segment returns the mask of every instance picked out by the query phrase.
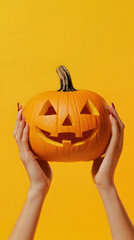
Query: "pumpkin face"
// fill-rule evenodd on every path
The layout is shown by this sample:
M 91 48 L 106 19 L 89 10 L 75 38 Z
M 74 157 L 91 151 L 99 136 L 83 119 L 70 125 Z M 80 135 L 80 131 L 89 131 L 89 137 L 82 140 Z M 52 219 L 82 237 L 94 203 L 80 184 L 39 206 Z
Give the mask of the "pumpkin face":
M 77 96 L 72 92 L 71 92 L 68 97 L 65 92 L 61 93 L 63 94 L 62 99 L 60 95 L 59 106 L 58 103 L 59 96 L 57 96 L 57 100 L 56 102 L 56 97 L 55 95 L 55 100 L 54 102 L 49 100 L 46 101 L 43 106 L 39 114 L 38 119 L 38 124 L 34 124 L 36 125 L 36 129 L 41 138 L 45 141 L 55 145 L 56 146 L 63 146 L 63 142 L 65 144 L 69 144 L 74 145 L 72 146 L 83 144 L 85 139 L 87 139 L 97 131 L 98 126 L 97 121 L 99 122 L 100 116 L 99 118 L 99 114 L 95 115 L 92 110 L 96 111 L 95 107 L 93 110 L 90 108 L 91 102 L 89 104 L 89 100 L 87 100 L 86 103 L 84 98 L 80 105 L 80 103 L 78 103 Z M 81 105 L 83 101 L 83 105 L 82 109 L 78 109 Z M 85 122 L 90 123 L 88 126 L 85 126 Z M 74 109 L 70 106 L 73 106 L 74 104 Z M 74 98 L 76 98 L 76 103 L 74 99 Z M 57 124 L 58 122 L 58 126 L 57 128 Z
M 30 133 L 29 137 L 31 146 L 36 155 L 43 159 L 47 161 L 84 161 L 93 160 L 104 154 L 106 148 L 110 138 L 111 134 L 111 127 L 109 119 L 109 114 L 108 105 L 102 97 L 95 93 L 88 90 L 76 90 L 70 85 L 74 90 L 68 90 L 50 91 L 42 93 L 34 97 L 24 108 L 23 114 L 30 127 Z M 61 84 L 62 87 L 67 87 L 66 83 L 64 83 L 65 78 L 64 74 L 59 76 L 64 76 L 63 81 Z M 60 74 L 64 72 L 65 67 L 61 66 L 60 69 Z

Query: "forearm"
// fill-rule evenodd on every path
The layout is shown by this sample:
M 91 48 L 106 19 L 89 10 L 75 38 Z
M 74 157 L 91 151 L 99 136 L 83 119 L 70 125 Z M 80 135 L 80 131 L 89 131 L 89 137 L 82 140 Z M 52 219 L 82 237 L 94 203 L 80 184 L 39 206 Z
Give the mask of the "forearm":
M 9 235 L 9 240 L 33 240 L 36 229 L 38 222 L 40 214 L 45 197 L 45 195 L 38 193 L 40 192 L 35 191 L 32 189 L 30 189 L 28 193 L 28 195 L 26 201 L 18 219 L 12 232 L 10 236 Z
M 134 227 L 131 222 L 119 197 L 116 189 L 115 186 L 112 186 L 108 189 L 98 189 L 99 192 L 101 196 L 106 212 L 110 227 L 112 235 L 114 240 L 133 240 L 134 238 Z

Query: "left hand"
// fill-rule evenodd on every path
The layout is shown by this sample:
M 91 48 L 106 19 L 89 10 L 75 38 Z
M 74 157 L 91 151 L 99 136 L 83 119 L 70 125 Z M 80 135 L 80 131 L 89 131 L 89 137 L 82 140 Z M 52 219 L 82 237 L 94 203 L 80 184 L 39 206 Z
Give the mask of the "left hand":
M 30 190 L 34 191 L 35 192 L 36 191 L 44 195 L 44 192 L 46 195 L 48 191 L 51 183 L 52 177 L 52 171 L 50 166 L 48 162 L 38 158 L 38 157 L 35 156 L 34 152 L 33 152 L 29 143 L 29 125 L 25 122 L 25 118 L 23 114 L 23 110 L 21 105 L 19 105 L 18 110 L 16 125 L 14 130 L 13 135 L 15 139 L 19 149 L 20 158 L 27 172 L 30 182 Z
M 92 177 L 94 182 L 98 189 L 106 189 L 114 185 L 114 173 L 123 147 L 124 129 L 125 126 L 119 117 L 116 110 L 115 111 L 114 104 L 112 107 L 112 104 L 109 108 L 111 114 L 109 116 L 111 124 L 112 130 L 112 134 L 110 142 L 108 146 L 104 157 L 101 157 L 95 160 L 94 161 L 92 167 Z

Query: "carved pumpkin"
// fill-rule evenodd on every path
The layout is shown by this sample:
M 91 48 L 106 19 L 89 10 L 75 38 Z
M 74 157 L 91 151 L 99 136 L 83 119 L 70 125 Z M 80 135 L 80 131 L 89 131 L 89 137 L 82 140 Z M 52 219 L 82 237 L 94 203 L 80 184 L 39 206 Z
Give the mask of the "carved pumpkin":
M 111 127 L 109 119 L 109 114 L 108 105 L 102 97 L 92 91 L 86 90 L 78 90 L 74 89 L 71 79 L 71 77 L 67 69 L 63 65 L 56 69 L 56 70 L 60 78 L 61 88 L 56 91 L 49 91 L 41 93 L 30 100 L 24 108 L 23 114 L 30 127 L 30 131 L 29 136 L 30 144 L 35 154 L 42 159 L 48 161 L 59 161 L 63 162 L 74 161 L 85 161 L 94 160 L 105 153 L 105 151 L 111 136 Z

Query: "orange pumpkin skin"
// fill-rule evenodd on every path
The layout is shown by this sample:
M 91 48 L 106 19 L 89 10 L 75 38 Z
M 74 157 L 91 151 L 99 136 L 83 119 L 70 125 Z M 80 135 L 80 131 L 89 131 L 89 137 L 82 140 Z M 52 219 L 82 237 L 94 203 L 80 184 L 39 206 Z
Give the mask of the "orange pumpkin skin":
M 30 131 L 29 136 L 30 144 L 35 154 L 40 158 L 46 161 L 66 162 L 95 160 L 100 156 L 104 154 L 110 139 L 111 135 L 111 126 L 109 118 L 109 111 L 108 106 L 104 99 L 100 96 L 92 91 L 86 90 L 72 90 L 66 91 L 60 89 L 59 91 L 49 91 L 41 93 L 34 97 L 28 102 L 24 108 L 23 113 L 25 117 L 26 121 L 30 127 Z M 64 76 L 63 81 L 65 77 L 62 70 L 67 69 L 63 66 L 58 67 L 62 73 L 60 77 Z

